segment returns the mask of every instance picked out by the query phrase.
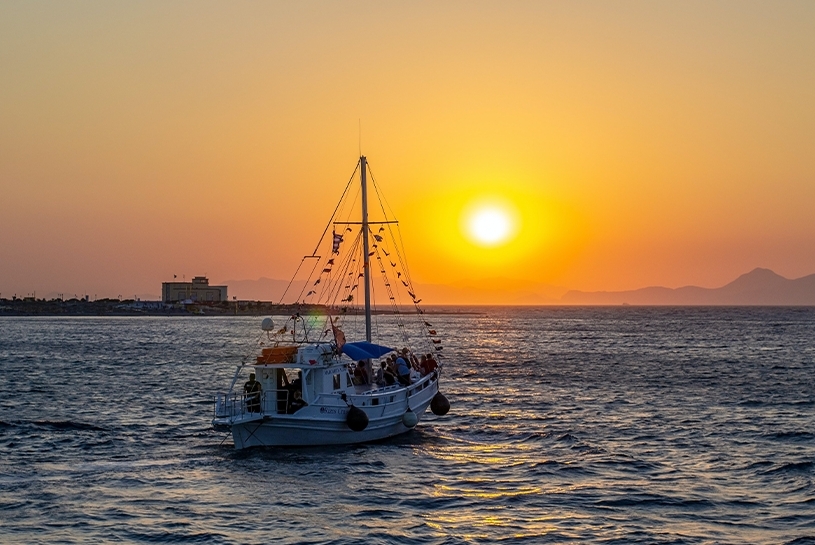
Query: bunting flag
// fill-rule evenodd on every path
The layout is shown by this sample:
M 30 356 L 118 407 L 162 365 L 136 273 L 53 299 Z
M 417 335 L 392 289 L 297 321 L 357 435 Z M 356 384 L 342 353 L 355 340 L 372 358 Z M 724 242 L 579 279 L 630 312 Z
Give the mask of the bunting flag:
M 351 232 L 352 230 L 352 228 L 348 227 L 346 228 L 346 232 Z
M 430 329 L 429 332 L 430 335 L 435 335 L 437 334 L 436 330 L 432 329 Z
M 416 298 L 415 294 L 413 292 L 409 291 L 407 292 L 411 297 L 411 298 L 415 300 Z
M 324 268 L 322 272 L 324 273 L 329 272 L 331 272 L 332 269 L 329 266 L 328 268 Z
M 358 278 L 362 278 L 364 277 L 364 273 L 359 273 Z
M 320 284 L 321 280 L 318 278 L 313 285 L 315 286 L 319 284 Z
M 382 236 L 378 235 L 379 234 L 374 234 L 374 238 L 375 238 L 377 242 L 382 242 L 383 240 Z
M 402 274 L 401 272 L 397 272 L 397 277 L 400 278 L 401 278 Z
M 327 261 L 327 265 L 333 265 L 334 263 L 334 258 L 332 258 Z
M 312 290 L 308 292 L 306 296 L 307 297 L 311 295 L 316 294 L 316 291 Z
M 379 232 L 381 232 L 385 230 L 385 228 L 384 227 L 380 227 L 379 230 Z
M 435 344 L 440 344 L 442 341 L 438 339 L 432 339 L 432 342 Z
M 417 304 L 421 303 L 422 299 L 415 300 L 414 298 L 414 301 L 413 301 L 415 305 L 419 305 Z
M 376 253 L 372 251 L 372 253 L 371 251 L 368 255 L 369 257 L 374 255 Z
M 385 250 L 383 250 L 384 254 L 387 256 L 391 255 Z
M 392 267 L 396 268 L 394 267 L 396 267 L 396 263 L 392 262 L 389 263 L 393 266 Z
M 409 287 L 409 284 L 403 280 L 401 281 L 405 287 Z
M 357 285 L 355 285 L 351 288 L 351 292 L 352 291 L 358 288 L 359 287 L 358 283 Z
M 430 327 L 434 327 L 428 322 L 426 321 L 424 322 L 425 326 Z
M 332 318 L 331 322 L 332 326 L 332 330 L 337 346 L 338 351 L 342 349 L 346 342 L 345 336 L 343 332 L 334 324 L 334 320 Z
M 348 297 L 344 299 L 341 300 L 341 302 L 349 302 L 353 301 L 353 295 L 348 295 Z
M 333 232 L 333 242 L 332 253 L 337 254 L 339 253 L 339 249 L 340 245 L 343 241 L 343 236 L 340 234 L 335 233 L 337 232 Z

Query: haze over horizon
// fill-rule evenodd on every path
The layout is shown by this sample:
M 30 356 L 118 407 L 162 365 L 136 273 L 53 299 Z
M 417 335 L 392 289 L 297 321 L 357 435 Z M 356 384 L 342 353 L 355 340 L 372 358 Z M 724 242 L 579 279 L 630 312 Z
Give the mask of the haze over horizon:
M 486 285 L 503 278 L 515 286 L 544 285 L 583 291 L 627 291 L 649 286 L 717 288 L 760 266 L 791 280 L 815 273 L 815 159 L 810 149 L 815 137 L 815 6 L 812 2 L 652 3 L 624 3 L 311 3 L 218 4 L 214 2 L 70 3 L 2 3 L 0 13 L 0 295 L 60 293 L 110 297 L 157 293 L 162 281 L 205 274 L 215 283 L 231 279 L 290 278 L 301 257 L 311 251 L 355 165 L 360 147 L 400 223 L 413 278 L 420 285 Z

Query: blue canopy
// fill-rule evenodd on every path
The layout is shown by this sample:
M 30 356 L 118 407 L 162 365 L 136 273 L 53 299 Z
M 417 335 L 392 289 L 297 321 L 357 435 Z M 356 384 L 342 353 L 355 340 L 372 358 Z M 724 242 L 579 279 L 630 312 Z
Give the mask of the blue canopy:
M 395 349 L 363 341 L 357 342 L 345 343 L 342 347 L 341 352 L 347 355 L 354 360 L 361 360 L 378 358 L 387 353 L 394 351 Z

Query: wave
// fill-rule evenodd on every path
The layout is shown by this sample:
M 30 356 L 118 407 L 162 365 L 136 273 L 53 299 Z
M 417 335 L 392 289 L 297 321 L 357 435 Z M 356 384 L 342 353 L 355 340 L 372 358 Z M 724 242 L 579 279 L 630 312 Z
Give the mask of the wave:
M 38 420 L 27 421 L 26 420 L 8 422 L 0 421 L 0 429 L 20 429 L 32 427 L 46 428 L 57 431 L 107 431 L 106 429 L 90 423 L 73 421 L 60 421 Z
M 815 468 L 815 463 L 810 461 L 805 462 L 792 462 L 784 464 L 782 466 L 760 473 L 766 475 L 784 473 L 788 473 L 809 472 Z

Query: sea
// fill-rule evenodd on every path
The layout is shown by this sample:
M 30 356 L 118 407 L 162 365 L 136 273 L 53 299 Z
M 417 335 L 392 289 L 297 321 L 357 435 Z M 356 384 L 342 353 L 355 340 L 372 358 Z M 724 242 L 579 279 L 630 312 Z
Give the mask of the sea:
M 413 432 L 377 443 L 335 447 L 234 449 L 230 435 L 212 430 L 213 395 L 228 388 L 237 365 L 251 352 L 260 332 L 260 317 L 0 317 L 0 543 L 449 544 L 528 543 L 814 544 L 815 536 L 815 308 L 469 307 L 423 315 L 444 342 L 441 387 L 452 408 L 443 418 L 427 412 Z M 393 317 L 378 316 L 383 329 Z

